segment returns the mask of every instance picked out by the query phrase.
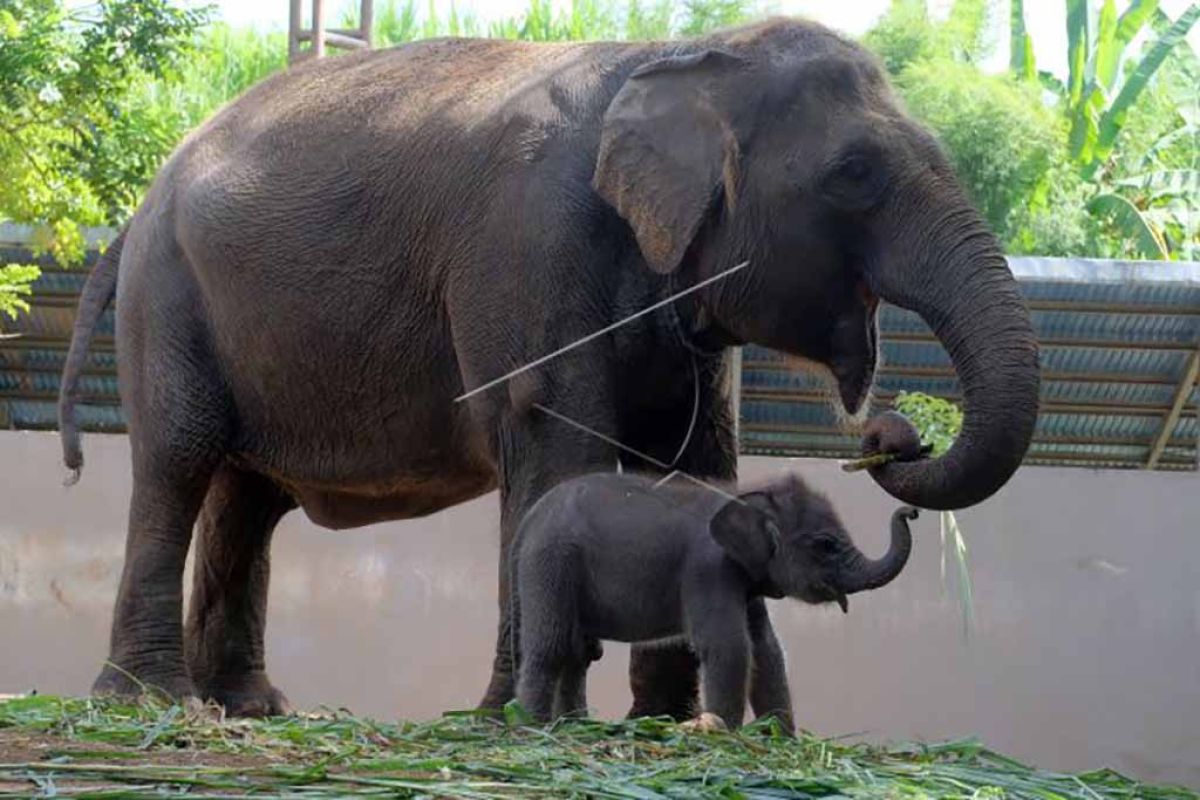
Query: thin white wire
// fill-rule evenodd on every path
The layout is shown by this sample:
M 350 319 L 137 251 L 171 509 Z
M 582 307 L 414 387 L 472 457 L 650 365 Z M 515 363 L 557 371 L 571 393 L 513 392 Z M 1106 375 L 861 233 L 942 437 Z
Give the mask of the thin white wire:
M 693 395 L 694 399 L 692 415 L 686 434 L 675 456 L 670 463 L 672 467 L 679 462 L 689 444 L 698 418 L 699 404 L 699 370 L 695 354 L 693 352 L 691 360 L 693 375 Z
M 745 505 L 740 498 L 682 470 L 671 470 L 671 465 L 664 462 L 616 440 L 545 406 L 535 402 L 532 406 L 552 417 L 618 448 L 634 455 L 664 470 L 671 471 L 671 475 L 677 474 L 732 501 Z
M 621 320 L 583 337 L 545 356 L 539 358 L 500 377 L 496 378 L 460 395 L 453 400 L 456 403 L 504 382 L 517 375 L 547 362 L 562 354 L 593 340 L 633 320 L 645 315 L 678 299 L 726 277 L 748 266 L 751 262 L 745 261 L 740 264 L 666 298 Z

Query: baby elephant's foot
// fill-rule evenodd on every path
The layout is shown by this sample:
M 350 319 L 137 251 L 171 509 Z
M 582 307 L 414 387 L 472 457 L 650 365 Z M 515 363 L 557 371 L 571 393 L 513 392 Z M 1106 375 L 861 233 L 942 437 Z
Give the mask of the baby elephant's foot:
M 695 733 L 708 733 L 725 731 L 729 730 L 722 718 L 715 714 L 708 712 L 704 712 L 694 719 L 681 723 L 680 728 L 686 732 Z

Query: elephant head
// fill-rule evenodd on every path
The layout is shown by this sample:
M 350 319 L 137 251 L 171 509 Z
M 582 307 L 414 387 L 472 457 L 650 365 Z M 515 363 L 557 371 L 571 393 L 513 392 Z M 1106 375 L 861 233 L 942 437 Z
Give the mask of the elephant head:
M 853 415 L 866 403 L 878 359 L 876 312 L 881 299 L 920 314 L 949 352 L 963 389 L 966 420 L 956 444 L 938 459 L 889 463 L 870 472 L 877 483 L 898 499 L 922 508 L 962 508 L 987 498 L 1007 481 L 1027 450 L 1036 418 L 1039 383 L 1038 353 L 1029 315 L 997 242 L 967 198 L 934 138 L 902 112 L 876 59 L 864 49 L 813 23 L 772 19 L 688 44 L 682 53 L 640 65 L 626 79 L 605 112 L 593 184 L 597 192 L 627 224 L 648 267 L 684 287 L 747 260 L 751 266 L 676 303 L 689 333 L 725 344 L 755 342 L 820 365 L 834 378 L 841 405 Z
M 729 556 L 743 567 L 765 595 L 776 597 L 788 596 L 810 603 L 837 602 L 845 612 L 848 608 L 847 595 L 884 586 L 898 576 L 908 560 L 912 545 L 908 521 L 917 518 L 919 511 L 906 505 L 892 514 L 890 546 L 886 554 L 878 559 L 867 558 L 854 544 L 828 499 L 810 489 L 797 477 L 793 476 L 761 491 L 747 493 L 723 506 L 710 521 L 710 533 Z

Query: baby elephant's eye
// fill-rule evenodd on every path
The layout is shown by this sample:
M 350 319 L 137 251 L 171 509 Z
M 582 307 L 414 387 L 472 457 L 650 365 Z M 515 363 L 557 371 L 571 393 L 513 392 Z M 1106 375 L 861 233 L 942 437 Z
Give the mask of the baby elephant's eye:
M 840 551 L 840 543 L 834 538 L 826 536 L 821 536 L 814 539 L 814 548 L 819 552 L 830 554 Z

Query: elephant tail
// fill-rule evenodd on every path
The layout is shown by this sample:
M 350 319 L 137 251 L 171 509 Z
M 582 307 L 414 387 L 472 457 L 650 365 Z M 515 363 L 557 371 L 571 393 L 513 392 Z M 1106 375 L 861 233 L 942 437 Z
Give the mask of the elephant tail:
M 80 299 L 69 349 L 61 376 L 58 409 L 59 426 L 65 464 L 69 471 L 63 485 L 71 486 L 79 480 L 83 464 L 83 459 L 75 410 L 79 397 L 78 384 L 95 330 L 100 318 L 115 294 L 118 275 L 118 267 L 127 228 L 122 229 L 98 260 L 85 282 Z

